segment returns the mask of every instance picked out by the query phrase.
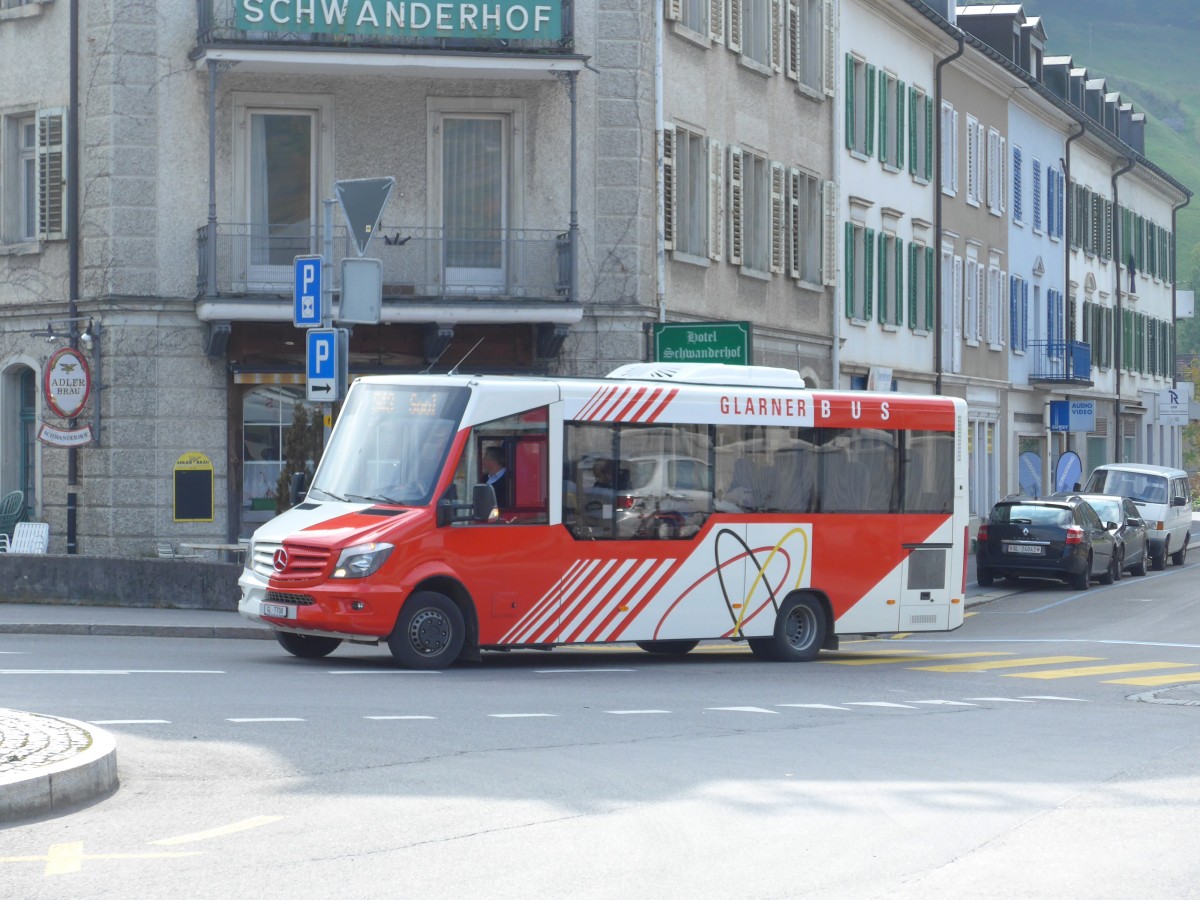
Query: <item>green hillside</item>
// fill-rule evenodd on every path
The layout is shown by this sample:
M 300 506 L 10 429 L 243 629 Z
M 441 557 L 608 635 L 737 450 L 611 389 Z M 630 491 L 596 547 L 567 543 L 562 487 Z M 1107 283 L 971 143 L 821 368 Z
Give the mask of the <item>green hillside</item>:
M 1047 55 L 1070 55 L 1076 65 L 1086 67 L 1092 75 L 1105 78 L 1111 90 L 1119 90 L 1135 108 L 1147 114 L 1146 154 L 1149 159 L 1198 195 L 1179 215 L 1178 253 L 1180 282 L 1200 283 L 1200 62 L 1200 3 L 1195 0 L 1027 0 L 1023 5 L 1028 15 L 1041 15 L 1048 38 Z M 1200 352 L 1200 319 L 1181 323 L 1179 352 Z

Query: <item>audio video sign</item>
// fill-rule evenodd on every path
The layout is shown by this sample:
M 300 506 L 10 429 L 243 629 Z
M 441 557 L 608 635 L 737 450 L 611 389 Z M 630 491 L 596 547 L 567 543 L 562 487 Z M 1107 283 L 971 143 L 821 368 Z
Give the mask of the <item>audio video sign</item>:
M 437 0 L 237 0 L 236 23 L 238 29 L 250 31 L 272 31 L 303 34 L 330 34 L 401 38 L 406 37 L 557 41 L 563 37 L 562 0 L 450 0 L 444 3 Z

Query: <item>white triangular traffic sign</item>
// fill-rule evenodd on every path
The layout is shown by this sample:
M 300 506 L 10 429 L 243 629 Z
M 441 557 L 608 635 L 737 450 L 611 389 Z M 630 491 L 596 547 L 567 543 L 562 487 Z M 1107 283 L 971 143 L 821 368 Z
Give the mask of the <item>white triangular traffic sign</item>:
M 367 245 L 378 227 L 382 212 L 395 185 L 394 177 L 345 180 L 335 182 L 335 191 L 360 257 L 364 255 Z

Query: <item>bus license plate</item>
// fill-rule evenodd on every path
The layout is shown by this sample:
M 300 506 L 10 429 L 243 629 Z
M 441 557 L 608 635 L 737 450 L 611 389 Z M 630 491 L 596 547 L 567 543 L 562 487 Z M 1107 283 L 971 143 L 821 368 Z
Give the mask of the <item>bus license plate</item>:
M 1043 547 L 1039 545 L 1021 545 L 1008 545 L 1006 549 L 1011 554 L 1036 555 L 1043 555 L 1044 551 Z
M 264 603 L 261 607 L 262 615 L 279 618 L 293 618 L 292 610 L 289 606 L 269 604 Z

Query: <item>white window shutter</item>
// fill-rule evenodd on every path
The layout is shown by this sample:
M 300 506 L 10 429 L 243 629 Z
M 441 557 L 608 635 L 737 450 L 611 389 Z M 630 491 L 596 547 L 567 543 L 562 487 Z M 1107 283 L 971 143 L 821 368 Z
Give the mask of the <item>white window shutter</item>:
M 796 2 L 788 2 L 786 9 L 786 37 L 787 49 L 785 61 L 785 77 L 799 81 L 798 62 L 800 58 L 803 37 L 801 17 Z
M 996 327 L 998 338 L 998 342 L 1003 346 L 1007 344 L 1010 337 L 1007 333 L 1006 322 L 1006 318 L 1003 314 L 1003 287 L 1007 282 L 1007 272 L 1001 269 L 998 276 L 997 292 L 996 317 Z
M 823 57 L 824 81 L 823 88 L 826 95 L 831 97 L 835 95 L 837 55 L 837 39 L 836 28 L 837 18 L 833 0 L 823 0 L 823 30 L 824 36 Z
M 786 264 L 786 239 L 785 168 L 782 163 L 772 161 L 770 165 L 770 199 L 771 221 L 770 250 L 770 271 L 774 274 L 782 274 Z
M 726 0 L 709 0 L 709 18 L 708 27 L 710 40 L 718 44 L 723 44 L 725 39 L 726 4 Z
M 708 150 L 709 176 L 709 198 L 708 225 L 709 229 L 708 254 L 710 259 L 719 261 L 723 257 L 724 245 L 725 200 L 724 187 L 724 163 L 723 146 L 720 141 L 710 139 Z
M 61 240 L 67 238 L 66 193 L 66 173 L 67 123 L 66 108 L 38 109 L 36 116 L 37 150 L 38 240 Z
M 744 252 L 743 239 L 744 235 L 743 170 L 743 154 L 741 148 L 735 145 L 729 145 L 729 262 L 740 266 L 744 261 Z
M 663 136 L 663 233 L 664 249 L 669 250 L 673 249 L 676 218 L 675 153 L 675 132 L 674 125 L 664 125 Z
M 729 0 L 729 11 L 727 45 L 730 50 L 739 53 L 742 49 L 741 37 L 743 16 L 743 0 Z
M 956 340 L 961 340 L 964 334 L 963 310 L 964 306 L 964 281 L 963 258 L 956 255 L 953 259 L 953 318 L 954 336 Z
M 663 0 L 664 4 L 664 15 L 667 20 L 677 21 L 682 18 L 682 6 L 683 0 Z
M 1005 137 L 1001 136 L 999 139 L 999 148 L 998 157 L 1000 166 L 998 191 L 999 197 L 999 208 L 1001 213 L 1007 212 L 1008 174 L 1008 159 L 1007 142 Z
M 804 245 L 802 233 L 803 224 L 800 220 L 800 206 L 801 172 L 795 168 L 789 168 L 787 172 L 787 196 L 786 200 L 787 238 L 787 258 L 788 274 L 790 278 L 798 280 L 801 275 L 801 259 Z
M 822 246 L 822 284 L 826 286 L 835 286 L 837 269 L 837 247 L 838 193 L 834 181 L 824 181 L 822 188 L 823 215 Z
M 779 73 L 783 72 L 783 60 L 786 53 L 785 37 L 786 27 L 786 0 L 770 0 L 770 11 L 771 21 L 770 44 L 771 67 L 774 72 Z
M 982 264 L 976 266 L 975 309 L 974 313 L 975 319 L 975 337 L 976 341 L 982 341 L 984 328 L 983 318 L 984 308 L 984 293 L 986 289 L 986 270 Z

